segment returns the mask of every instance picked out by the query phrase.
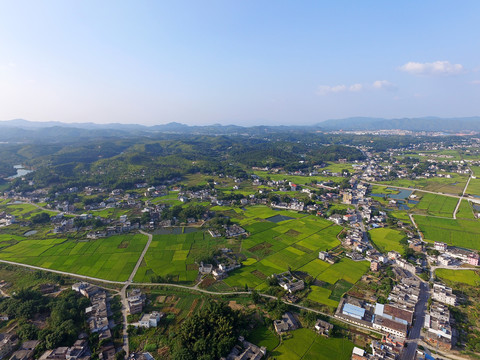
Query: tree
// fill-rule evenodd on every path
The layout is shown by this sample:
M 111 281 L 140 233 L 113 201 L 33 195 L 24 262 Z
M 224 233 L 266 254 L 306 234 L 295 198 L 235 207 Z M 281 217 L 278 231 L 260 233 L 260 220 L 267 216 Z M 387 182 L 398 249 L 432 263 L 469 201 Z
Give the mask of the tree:
M 252 301 L 256 304 L 258 304 L 259 303 L 261 298 L 257 291 L 255 289 L 254 290 L 253 289 L 251 293 Z

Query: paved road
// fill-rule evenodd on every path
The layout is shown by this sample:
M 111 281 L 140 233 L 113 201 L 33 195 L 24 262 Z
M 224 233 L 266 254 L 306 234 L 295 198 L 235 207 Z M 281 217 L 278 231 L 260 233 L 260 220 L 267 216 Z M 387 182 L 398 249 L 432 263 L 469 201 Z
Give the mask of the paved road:
M 468 180 L 463 191 L 462 195 L 459 200 L 455 209 L 453 213 L 453 218 L 456 219 L 456 213 L 457 213 L 463 198 L 464 197 L 468 187 L 470 181 L 472 177 L 472 175 L 470 175 Z
M 121 299 L 122 305 L 123 327 L 123 347 L 125 352 L 128 357 L 129 354 L 129 347 L 128 328 L 127 311 L 128 311 L 127 296 L 126 295 L 128 286 L 132 283 L 135 276 L 153 239 L 153 235 L 140 230 L 140 233 L 147 236 L 148 240 L 134 268 L 128 279 L 125 283 L 120 292 Z
M 423 242 L 423 236 L 414 219 L 412 214 L 409 214 L 409 217 L 412 223 L 417 231 L 418 235 L 421 241 L 422 240 Z
M 425 319 L 425 313 L 429 296 L 429 284 L 423 281 L 420 285 L 420 291 L 419 300 L 415 308 L 414 318 L 414 322 L 412 328 L 411 328 L 406 342 L 408 345 L 403 351 L 401 355 L 401 360 L 413 360 L 415 357 L 417 347 L 420 337 L 421 329 L 423 328 Z

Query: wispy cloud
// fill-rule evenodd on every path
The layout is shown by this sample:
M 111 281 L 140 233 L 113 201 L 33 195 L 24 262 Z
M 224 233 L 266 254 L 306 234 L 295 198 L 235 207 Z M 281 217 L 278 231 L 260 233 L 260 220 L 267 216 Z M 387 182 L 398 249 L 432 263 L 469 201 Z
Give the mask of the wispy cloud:
M 327 95 L 332 93 L 353 92 L 359 92 L 369 90 L 395 90 L 397 89 L 396 85 L 386 80 L 377 80 L 372 83 L 368 83 L 364 84 L 357 83 L 350 85 L 333 85 L 335 86 L 323 85 L 319 86 L 317 90 L 317 94 L 322 96 Z
M 386 80 L 378 80 L 374 82 L 373 81 L 372 87 L 375 89 L 384 90 L 388 90 L 392 91 L 397 89 L 397 86 L 394 84 Z
M 480 80 L 474 80 L 469 83 L 476 85 L 480 85 Z
M 464 69 L 463 65 L 459 64 L 453 64 L 448 61 L 436 61 L 429 63 L 409 62 L 403 65 L 399 68 L 400 70 L 411 74 L 420 75 L 432 75 L 430 76 L 439 75 L 457 75 L 463 73 Z

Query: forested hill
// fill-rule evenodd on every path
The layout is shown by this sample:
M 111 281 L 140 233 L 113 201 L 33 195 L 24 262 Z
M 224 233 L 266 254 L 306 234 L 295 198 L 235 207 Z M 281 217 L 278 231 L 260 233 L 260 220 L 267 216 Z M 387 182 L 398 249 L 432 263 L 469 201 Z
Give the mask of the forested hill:
M 353 117 L 344 119 L 329 120 L 316 124 L 325 131 L 338 130 L 368 130 L 372 131 L 379 130 L 390 130 L 397 129 L 415 131 L 446 132 L 480 131 L 480 117 L 448 118 L 439 118 L 433 117 L 417 118 L 386 119 L 382 118 Z
M 161 184 L 167 180 L 183 177 L 192 173 L 216 174 L 220 173 L 244 178 L 248 178 L 247 171 L 253 167 L 280 167 L 290 171 L 313 169 L 314 165 L 341 159 L 351 161 L 364 159 L 364 154 L 355 147 L 345 144 L 332 144 L 331 139 L 323 139 L 320 135 L 313 139 L 308 135 L 302 140 L 288 140 L 292 135 L 275 138 L 275 140 L 240 136 L 209 136 L 179 135 L 171 134 L 156 139 L 141 137 L 98 139 L 62 144 L 50 144 L 4 145 L 0 146 L 1 161 L 0 172 L 3 178 L 12 174 L 14 164 L 22 164 L 36 171 L 25 176 L 29 182 L 18 180 L 13 181 L 10 186 L 20 186 L 23 191 L 31 191 L 37 188 L 52 187 L 56 189 L 99 184 L 111 188 L 132 189 L 136 183 Z

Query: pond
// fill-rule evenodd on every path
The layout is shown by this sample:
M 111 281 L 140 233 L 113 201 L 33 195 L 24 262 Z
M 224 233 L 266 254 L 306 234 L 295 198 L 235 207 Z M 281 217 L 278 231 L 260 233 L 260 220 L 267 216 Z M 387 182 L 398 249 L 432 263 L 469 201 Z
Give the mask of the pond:
M 282 221 L 291 220 L 296 218 L 289 217 L 284 215 L 276 215 L 268 218 L 266 218 L 266 220 L 274 223 L 278 223 Z
M 407 199 L 413 192 L 413 190 L 400 189 L 392 188 L 387 188 L 387 190 L 395 190 L 400 192 L 397 194 L 388 194 L 388 197 L 392 199 Z
M 38 232 L 35 230 L 31 230 L 29 231 L 28 231 L 22 235 L 29 237 L 27 236 L 30 236 L 35 234 Z

